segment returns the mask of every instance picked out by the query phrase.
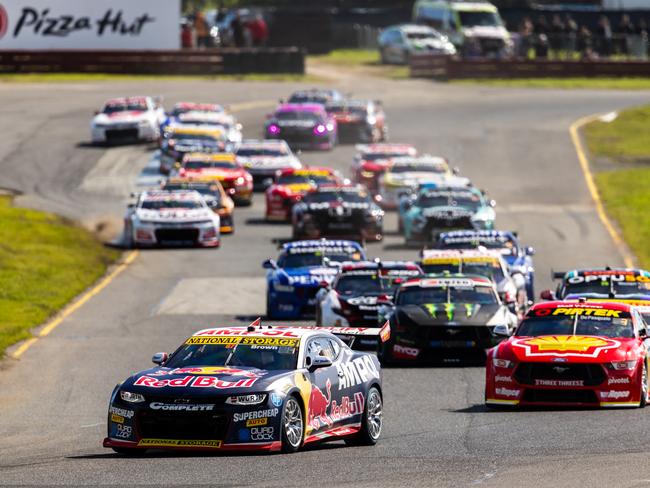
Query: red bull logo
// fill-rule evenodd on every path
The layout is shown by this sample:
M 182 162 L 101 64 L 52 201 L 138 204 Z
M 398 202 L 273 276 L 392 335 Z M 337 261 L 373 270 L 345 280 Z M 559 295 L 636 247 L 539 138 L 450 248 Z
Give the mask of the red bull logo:
M 8 29 L 9 20 L 8 15 L 5 8 L 0 4 L 0 39 L 4 37 Z
M 318 429 L 322 425 L 332 426 L 332 421 L 327 413 L 328 408 L 331 402 L 331 381 L 328 379 L 326 383 L 327 398 L 317 386 L 313 385 L 309 401 L 309 417 L 308 419 L 309 423 L 314 429 Z

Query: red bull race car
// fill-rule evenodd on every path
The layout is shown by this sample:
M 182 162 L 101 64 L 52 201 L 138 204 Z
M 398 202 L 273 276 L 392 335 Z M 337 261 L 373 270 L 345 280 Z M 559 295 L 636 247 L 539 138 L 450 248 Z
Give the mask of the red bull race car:
M 487 357 L 485 397 L 487 406 L 559 405 L 597 407 L 645 407 L 648 396 L 648 365 L 646 324 L 637 309 L 627 304 L 611 302 L 588 302 L 583 299 L 579 301 L 559 301 L 539 303 L 530 309 L 512 337 L 490 350 Z
M 102 445 L 124 455 L 136 454 L 148 449 L 245 450 L 294 452 L 310 443 L 329 440 L 343 440 L 350 445 L 374 445 L 380 437 L 383 423 L 383 405 L 381 368 L 375 355 L 352 350 L 341 337 L 354 340 L 357 336 L 378 336 L 387 341 L 390 331 L 387 325 L 383 329 L 292 327 L 261 327 L 258 320 L 249 326 L 204 329 L 191 336 L 173 354 L 157 353 L 153 358 L 155 367 L 135 374 L 116 386 L 111 396 L 108 412 L 108 434 Z

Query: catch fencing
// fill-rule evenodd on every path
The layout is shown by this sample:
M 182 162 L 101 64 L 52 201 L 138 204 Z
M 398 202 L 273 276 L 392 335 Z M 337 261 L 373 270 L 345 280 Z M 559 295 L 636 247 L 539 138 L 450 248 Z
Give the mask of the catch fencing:
M 278 73 L 305 74 L 305 54 L 303 50 L 295 47 L 286 48 L 232 48 L 197 50 L 145 51 L 86 51 L 60 50 L 26 51 L 22 50 L 8 51 L 0 51 L 0 73 L 50 73 L 59 72 L 148 74 L 193 75 L 243 74 L 256 73 Z

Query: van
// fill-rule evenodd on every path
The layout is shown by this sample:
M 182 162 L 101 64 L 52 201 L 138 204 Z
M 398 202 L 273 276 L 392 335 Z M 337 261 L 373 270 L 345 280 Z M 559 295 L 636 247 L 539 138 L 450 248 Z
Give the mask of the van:
M 462 54 L 469 56 L 505 57 L 512 55 L 513 50 L 513 42 L 496 7 L 488 2 L 480 0 L 469 1 L 459 0 L 416 0 L 413 9 L 413 18 L 414 22 L 428 25 L 446 35 Z

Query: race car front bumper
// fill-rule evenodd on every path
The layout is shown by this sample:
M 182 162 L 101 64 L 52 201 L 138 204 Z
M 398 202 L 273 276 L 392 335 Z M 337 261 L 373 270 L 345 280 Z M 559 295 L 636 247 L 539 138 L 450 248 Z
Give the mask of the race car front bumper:
M 192 224 L 175 223 L 163 224 L 158 223 L 154 224 L 141 223 L 133 228 L 133 242 L 136 247 L 179 246 L 220 247 L 220 228 L 216 226 L 212 221 L 202 223 Z
M 158 139 L 159 135 L 159 130 L 148 123 L 129 122 L 125 123 L 120 123 L 105 125 L 95 125 L 91 127 L 91 141 L 96 144 L 117 142 L 140 141 L 154 141 Z
M 627 372 L 609 370 L 603 364 L 566 362 L 554 363 L 521 363 L 509 368 L 497 367 L 489 358 L 486 370 L 486 404 L 500 406 L 560 406 L 583 407 L 638 407 L 640 403 L 640 368 Z

